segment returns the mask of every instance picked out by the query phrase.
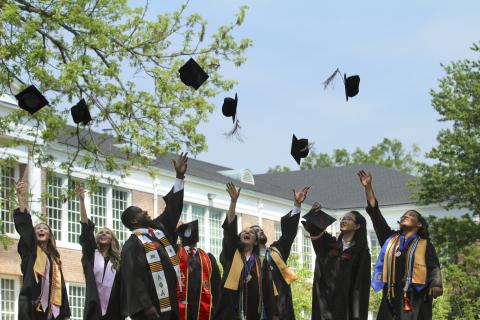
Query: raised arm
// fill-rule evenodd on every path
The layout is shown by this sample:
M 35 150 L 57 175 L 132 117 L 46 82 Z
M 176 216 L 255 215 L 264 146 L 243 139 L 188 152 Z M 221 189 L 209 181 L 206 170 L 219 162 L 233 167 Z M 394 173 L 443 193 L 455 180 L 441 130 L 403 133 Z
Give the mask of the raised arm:
M 234 219 L 236 215 L 236 204 L 240 194 L 241 188 L 241 187 L 237 190 L 235 186 L 232 182 L 228 182 L 227 185 L 226 191 L 229 193 L 230 197 L 230 203 L 229 210 L 227 216 L 227 222 L 230 224 Z
M 17 250 L 22 260 L 21 267 L 22 273 L 25 274 L 29 255 L 36 250 L 36 238 L 34 229 L 32 222 L 31 217 L 27 210 L 27 183 L 22 179 L 17 182 L 16 186 L 16 190 L 19 207 L 15 210 L 13 215 L 14 219 L 15 228 L 20 237 L 17 248 Z
M 298 191 L 293 190 L 293 199 L 294 197 L 293 209 L 287 214 L 281 218 L 281 237 L 270 246 L 276 247 L 281 253 L 285 261 L 288 259 L 291 249 L 294 240 L 296 236 L 300 219 L 301 205 L 305 200 L 308 194 L 310 187 L 307 186 Z
M 232 261 L 234 255 L 237 248 L 238 234 L 238 229 L 236 215 L 236 203 L 240 194 L 241 188 L 237 190 L 234 184 L 230 182 L 227 185 L 226 191 L 230 194 L 230 204 L 228 213 L 224 223 L 222 227 L 223 229 L 222 250 L 220 256 L 220 261 L 224 268 L 225 268 L 228 263 Z
M 86 189 L 82 187 L 77 185 L 76 188 L 77 195 L 79 199 L 80 205 L 80 211 L 81 233 L 79 238 L 79 242 L 82 248 L 82 253 L 92 259 L 97 248 L 94 232 L 95 228 L 95 224 L 88 219 L 85 203 L 85 199 Z
M 316 255 L 318 257 L 323 257 L 327 255 L 329 248 L 330 244 L 337 242 L 335 237 L 334 237 L 325 230 L 318 234 L 313 234 L 313 230 L 309 229 L 308 223 L 303 224 L 307 230 L 310 234 L 310 238 Z M 321 206 L 319 202 L 315 202 L 309 212 L 316 210 L 320 210 Z
M 383 244 L 394 232 L 388 225 L 379 208 L 378 203 L 373 190 L 372 184 L 372 176 L 370 172 L 368 174 L 362 170 L 357 173 L 357 174 L 363 187 L 364 187 L 367 201 L 367 206 L 366 210 L 369 215 L 371 219 L 378 239 L 381 246 L 383 246 Z
M 181 153 L 177 159 L 178 160 L 172 160 L 175 169 L 176 175 L 175 183 L 172 189 L 164 198 L 166 205 L 164 212 L 156 219 L 164 226 L 166 232 L 170 235 L 174 235 L 176 231 L 176 227 L 181 216 L 183 208 L 184 186 L 185 173 L 186 173 L 188 165 L 188 153 Z

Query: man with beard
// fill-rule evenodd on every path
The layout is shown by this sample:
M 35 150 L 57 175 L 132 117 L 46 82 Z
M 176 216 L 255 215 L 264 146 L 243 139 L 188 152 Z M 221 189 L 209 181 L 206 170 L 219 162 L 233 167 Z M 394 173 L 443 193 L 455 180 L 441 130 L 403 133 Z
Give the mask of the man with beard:
M 310 187 L 304 187 L 302 190 L 297 192 L 293 189 L 294 199 L 294 206 L 292 210 L 281 218 L 281 235 L 279 239 L 272 243 L 269 248 L 266 244 L 268 240 L 261 226 L 255 225 L 251 227 L 255 232 L 257 236 L 259 245 L 259 253 L 262 264 L 262 289 L 263 299 L 261 319 L 264 320 L 289 319 L 295 319 L 290 284 L 297 279 L 297 276 L 290 270 L 286 264 L 291 250 L 292 245 L 297 233 L 300 216 L 300 208 L 306 197 Z
M 215 257 L 211 254 L 197 247 L 199 239 L 198 219 L 188 223 L 179 223 L 177 230 L 181 243 L 178 247 L 177 253 L 180 262 L 181 278 L 181 289 L 177 285 L 177 294 L 179 305 L 180 320 L 211 320 L 214 309 L 217 304 L 220 285 L 220 272 Z
M 182 153 L 176 161 L 172 159 L 176 173 L 176 178 L 174 187 L 164 198 L 166 205 L 164 212 L 158 217 L 152 220 L 147 212 L 136 206 L 130 206 L 121 214 L 122 223 L 133 233 L 124 245 L 121 257 L 121 298 L 122 316 L 129 316 L 134 320 L 178 320 L 179 316 L 176 287 L 181 280 L 179 261 L 176 251 L 176 227 L 183 209 L 183 189 L 184 179 L 187 168 L 187 154 Z

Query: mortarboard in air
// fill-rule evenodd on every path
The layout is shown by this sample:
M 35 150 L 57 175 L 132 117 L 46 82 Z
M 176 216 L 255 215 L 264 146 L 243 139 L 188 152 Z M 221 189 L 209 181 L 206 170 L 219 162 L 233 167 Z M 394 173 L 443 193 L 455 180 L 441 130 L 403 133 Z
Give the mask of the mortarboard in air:
M 185 85 L 193 87 L 196 91 L 208 78 L 208 75 L 198 64 L 193 58 L 190 58 L 179 70 L 181 80 Z
M 199 240 L 198 220 L 195 220 L 190 222 L 181 224 L 177 229 L 178 235 L 180 236 L 182 243 L 190 244 L 194 244 L 198 242 Z
M 325 230 L 328 226 L 332 224 L 336 219 L 326 213 L 319 208 L 313 208 L 307 213 L 302 217 L 306 220 L 301 222 L 307 231 L 312 235 L 317 235 Z
M 294 133 L 292 137 L 291 150 L 291 154 L 292 156 L 299 165 L 302 158 L 304 158 L 308 156 L 311 145 L 310 143 L 309 145 L 308 139 L 297 139 L 297 138 Z
M 76 124 L 82 123 L 86 125 L 92 120 L 88 107 L 84 99 L 82 98 L 78 103 L 71 108 L 71 113 L 73 120 Z
M 239 141 L 243 141 L 240 131 L 241 127 L 240 122 L 237 116 L 237 115 L 238 96 L 236 92 L 235 97 L 235 98 L 228 97 L 224 98 L 224 102 L 222 106 L 222 112 L 225 117 L 232 117 L 232 122 L 233 120 L 234 125 L 233 129 L 229 132 L 225 133 L 225 136 L 231 138 L 229 137 L 235 136 Z
M 31 114 L 33 114 L 50 103 L 48 101 L 33 84 L 19 93 L 15 95 L 16 100 L 17 99 L 19 107 L 24 110 L 25 110 Z
M 357 75 L 349 76 L 348 78 L 346 74 L 344 74 L 343 77 L 343 81 L 345 89 L 346 101 L 348 101 L 349 96 L 350 98 L 355 96 L 359 93 L 359 89 L 360 77 Z M 337 75 L 341 75 L 341 71 L 337 68 L 334 72 L 327 80 L 323 82 L 325 90 L 329 85 L 330 85 Z
M 232 117 L 232 120 L 234 124 L 235 122 L 238 99 L 237 92 L 235 95 L 235 99 L 228 97 L 224 98 L 224 102 L 222 106 L 222 112 L 225 117 Z

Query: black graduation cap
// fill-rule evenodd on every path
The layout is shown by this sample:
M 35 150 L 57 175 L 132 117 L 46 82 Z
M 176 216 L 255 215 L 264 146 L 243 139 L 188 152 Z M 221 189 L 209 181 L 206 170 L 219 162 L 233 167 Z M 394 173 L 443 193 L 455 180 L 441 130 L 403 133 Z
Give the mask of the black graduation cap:
M 78 103 L 71 108 L 71 114 L 73 119 L 76 124 L 81 123 L 85 125 L 87 125 L 92 119 L 87 105 L 84 99 L 82 98 Z
M 193 58 L 190 58 L 179 70 L 181 80 L 185 85 L 193 87 L 196 91 L 208 78 L 208 75 L 198 64 Z
M 294 133 L 292 137 L 291 150 L 291 155 L 300 166 L 300 162 L 301 158 L 304 158 L 308 156 L 309 152 L 310 146 L 308 142 L 308 139 L 297 139 L 297 138 Z
M 301 222 L 306 230 L 312 235 L 317 235 L 325 230 L 328 226 L 332 224 L 336 219 L 326 213 L 319 208 L 313 208 L 306 214 L 302 217 L 306 220 Z
M 346 98 L 347 102 L 349 97 L 353 97 L 357 95 L 359 93 L 359 89 L 360 77 L 357 75 L 349 76 L 348 78 L 345 73 L 344 76 L 344 81 Z
M 235 123 L 236 113 L 238 101 L 238 97 L 236 92 L 235 97 L 235 99 L 229 97 L 225 98 L 224 97 L 224 102 L 222 106 L 222 112 L 225 117 L 232 117 L 233 123 Z
M 198 242 L 199 241 L 199 237 L 198 220 L 197 220 L 192 221 L 187 223 L 184 223 L 178 227 L 177 231 L 181 239 L 182 243 L 189 244 L 194 244 Z
M 48 100 L 47 100 L 33 84 L 14 96 L 17 100 L 20 108 L 27 111 L 31 114 L 35 113 L 45 106 L 49 104 Z
M 356 96 L 359 92 L 359 88 L 360 78 L 358 75 L 355 75 L 347 77 L 345 73 L 343 76 L 343 80 L 345 89 L 346 101 L 348 101 L 348 98 Z M 338 74 L 339 75 L 341 76 L 341 71 L 337 68 L 334 72 L 327 80 L 323 82 L 324 86 L 325 90 L 335 78 Z

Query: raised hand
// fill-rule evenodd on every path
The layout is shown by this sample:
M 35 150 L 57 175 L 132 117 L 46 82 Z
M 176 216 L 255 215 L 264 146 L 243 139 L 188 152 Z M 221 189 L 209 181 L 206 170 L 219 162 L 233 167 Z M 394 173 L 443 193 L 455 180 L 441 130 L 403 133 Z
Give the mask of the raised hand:
M 77 184 L 75 188 L 76 189 L 76 193 L 79 198 L 80 201 L 83 202 L 85 201 L 85 195 L 87 191 L 85 188 L 80 185 Z
M 294 198 L 294 202 L 295 206 L 299 206 L 303 203 L 307 196 L 310 186 L 307 186 L 298 191 L 295 191 L 295 189 L 293 189 Z
M 372 177 L 371 173 L 369 171 L 368 174 L 363 170 L 360 170 L 357 174 L 358 178 L 359 177 L 361 184 L 365 187 L 369 186 L 371 185 Z
M 25 212 L 27 208 L 27 190 L 28 192 L 27 184 L 23 178 L 22 178 L 16 182 L 16 188 L 17 196 L 20 212 Z
M 232 201 L 236 202 L 240 194 L 241 188 L 241 187 L 237 190 L 235 186 L 232 182 L 228 182 L 227 185 L 226 191 L 229 193 L 231 200 Z
M 185 174 L 187 170 L 188 164 L 188 153 L 181 153 L 176 161 L 172 159 L 176 173 L 176 178 L 183 179 L 185 178 Z

